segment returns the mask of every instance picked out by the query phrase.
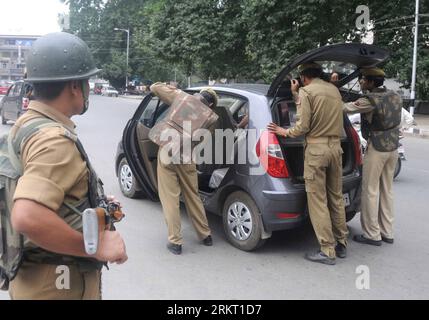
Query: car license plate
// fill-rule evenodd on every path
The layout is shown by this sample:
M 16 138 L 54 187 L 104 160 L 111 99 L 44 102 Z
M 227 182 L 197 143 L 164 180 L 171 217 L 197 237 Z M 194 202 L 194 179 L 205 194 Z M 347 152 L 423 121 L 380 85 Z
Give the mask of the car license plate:
M 343 198 L 345 207 L 346 207 L 350 206 L 351 202 L 350 204 L 350 198 L 348 193 L 344 193 L 346 194 L 343 194 Z

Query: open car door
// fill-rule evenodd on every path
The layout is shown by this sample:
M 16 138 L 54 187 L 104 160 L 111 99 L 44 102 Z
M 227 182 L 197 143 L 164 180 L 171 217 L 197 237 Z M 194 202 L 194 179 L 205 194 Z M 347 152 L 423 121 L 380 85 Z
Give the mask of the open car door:
M 152 201 L 158 201 L 157 179 L 156 175 L 158 146 L 149 139 L 149 132 L 159 118 L 160 113 L 163 113 L 169 107 L 164 104 L 156 97 L 149 93 L 142 102 L 135 113 L 132 119 L 130 119 L 125 128 L 122 142 L 125 155 L 131 169 L 145 196 Z

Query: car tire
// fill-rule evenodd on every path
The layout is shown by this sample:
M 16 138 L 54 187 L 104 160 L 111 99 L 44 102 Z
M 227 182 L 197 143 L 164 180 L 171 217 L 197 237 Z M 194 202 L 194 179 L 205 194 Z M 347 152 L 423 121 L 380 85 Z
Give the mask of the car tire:
M 118 166 L 118 180 L 121 191 L 123 195 L 129 198 L 138 198 L 142 197 L 142 192 L 138 190 L 138 184 L 125 157 L 121 159 L 121 160 Z
M 355 216 L 357 212 L 356 211 L 352 211 L 350 212 L 346 212 L 346 222 L 348 222 L 352 220 Z
M 242 191 L 237 191 L 228 196 L 224 204 L 223 211 L 223 223 L 224 231 L 229 242 L 235 247 L 244 251 L 252 251 L 258 249 L 264 244 L 266 240 L 261 238 L 263 227 L 261 214 L 256 204 L 248 194 Z

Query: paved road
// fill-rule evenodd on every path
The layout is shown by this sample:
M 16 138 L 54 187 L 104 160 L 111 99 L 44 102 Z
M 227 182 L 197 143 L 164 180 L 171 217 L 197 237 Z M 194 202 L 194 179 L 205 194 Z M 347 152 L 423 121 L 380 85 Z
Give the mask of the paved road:
M 429 139 L 408 138 L 404 141 L 408 159 L 403 166 L 403 170 L 395 183 L 396 231 L 395 245 L 384 244 L 380 247 L 371 247 L 350 242 L 348 259 L 337 261 L 337 266 L 328 266 L 311 263 L 303 259 L 304 252 L 316 249 L 317 242 L 309 224 L 297 230 L 277 233 L 257 252 L 249 253 L 238 250 L 228 244 L 224 236 L 220 217 L 209 215 L 209 222 L 213 231 L 214 247 L 200 246 L 184 211 L 183 218 L 184 250 L 182 256 L 174 256 L 166 250 L 166 229 L 160 205 L 146 200 L 132 200 L 123 197 L 120 193 L 113 166 L 117 143 L 120 139 L 124 126 L 139 104 L 138 100 L 92 96 L 88 115 L 72 118 L 79 125 L 77 130 L 99 174 L 104 181 L 107 193 L 115 194 L 123 203 L 126 219 L 117 226 L 126 239 L 129 261 L 123 266 L 114 265 L 103 275 L 103 295 L 105 299 L 418 299 L 429 298 L 429 257 L 427 229 L 429 222 L 427 194 L 429 187 Z M 370 290 L 360 290 L 356 288 L 357 268 L 363 265 L 370 269 Z M 348 224 L 352 235 L 360 232 L 359 216 Z M 0 133 L 4 132 L 11 126 L 0 126 Z M 7 298 L 7 294 L 0 292 L 0 298 Z

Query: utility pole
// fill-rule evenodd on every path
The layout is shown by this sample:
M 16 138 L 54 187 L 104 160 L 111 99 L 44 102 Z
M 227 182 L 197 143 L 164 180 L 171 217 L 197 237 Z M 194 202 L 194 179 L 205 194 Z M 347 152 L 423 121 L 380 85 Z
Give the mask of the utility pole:
M 414 43 L 413 56 L 412 77 L 411 89 L 410 104 L 410 112 L 412 116 L 414 115 L 415 105 L 415 94 L 416 78 L 417 56 L 418 33 L 418 28 L 419 6 L 419 0 L 416 0 L 415 11 L 415 16 L 414 37 Z
M 127 29 L 114 28 L 115 31 L 123 31 L 127 33 L 127 41 L 126 58 L 126 66 L 125 83 L 125 90 L 127 90 L 128 82 L 128 73 L 129 55 L 129 45 L 130 31 L 131 30 Z

